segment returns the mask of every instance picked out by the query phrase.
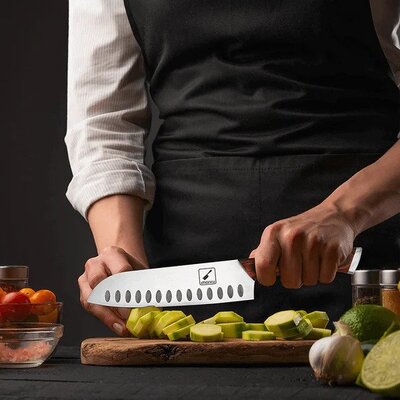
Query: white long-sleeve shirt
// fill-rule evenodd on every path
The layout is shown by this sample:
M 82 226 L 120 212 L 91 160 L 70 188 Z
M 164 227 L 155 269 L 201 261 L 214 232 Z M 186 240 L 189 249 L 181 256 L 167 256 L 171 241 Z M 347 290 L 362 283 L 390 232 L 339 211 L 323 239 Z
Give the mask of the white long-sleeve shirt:
M 144 137 L 148 134 L 151 118 L 145 86 L 145 73 L 142 52 L 132 32 L 126 13 L 123 0 L 69 0 L 68 98 L 66 143 L 73 176 L 67 191 L 67 196 L 73 207 L 86 218 L 89 207 L 100 198 L 115 194 L 130 194 L 146 199 L 146 211 L 152 207 L 156 184 L 154 174 L 144 163 Z M 375 26 L 382 48 L 392 69 L 398 85 L 400 85 L 400 55 L 398 30 L 400 22 L 400 0 L 370 0 L 371 8 Z

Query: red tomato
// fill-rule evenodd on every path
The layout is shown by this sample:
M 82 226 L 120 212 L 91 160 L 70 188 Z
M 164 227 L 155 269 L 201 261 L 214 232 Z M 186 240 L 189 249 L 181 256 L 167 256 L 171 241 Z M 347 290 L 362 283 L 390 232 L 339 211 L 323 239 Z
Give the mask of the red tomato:
M 32 308 L 32 312 L 37 315 L 43 315 L 51 313 L 55 308 L 56 298 L 55 294 L 49 290 L 44 289 L 37 291 L 30 297 L 30 302 L 33 304 Z M 52 303 L 48 304 L 41 305 L 40 304 L 44 303 Z
M 1 298 L 0 309 L 1 319 L 5 321 L 22 321 L 30 314 L 31 308 L 30 301 L 28 297 L 22 293 L 18 292 L 10 292 Z

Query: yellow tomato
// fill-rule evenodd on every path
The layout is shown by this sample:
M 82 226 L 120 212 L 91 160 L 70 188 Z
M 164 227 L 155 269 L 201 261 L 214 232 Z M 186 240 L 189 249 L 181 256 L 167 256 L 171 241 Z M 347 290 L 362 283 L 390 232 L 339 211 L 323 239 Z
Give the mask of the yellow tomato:
M 34 293 L 35 295 L 35 291 L 31 288 L 24 288 L 19 291 L 24 294 L 28 297 L 30 298 Z
M 1 300 L 6 294 L 7 294 L 0 286 L 0 302 Z
M 58 320 L 58 309 L 54 309 L 53 311 L 48 314 L 44 315 L 39 315 L 38 318 L 39 322 L 56 323 Z
M 39 315 L 43 315 L 51 313 L 55 308 L 55 304 L 50 304 L 56 302 L 56 297 L 54 293 L 50 290 L 42 289 L 43 290 L 36 291 L 29 299 L 32 305 L 32 313 Z

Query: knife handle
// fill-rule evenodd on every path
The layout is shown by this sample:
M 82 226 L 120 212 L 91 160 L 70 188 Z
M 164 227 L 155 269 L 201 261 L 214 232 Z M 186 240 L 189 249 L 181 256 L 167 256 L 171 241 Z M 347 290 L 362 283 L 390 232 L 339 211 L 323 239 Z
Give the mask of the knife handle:
M 357 268 L 361 257 L 362 251 L 362 247 L 355 247 L 350 254 L 342 264 L 338 267 L 337 272 L 345 273 L 349 274 L 353 274 Z M 249 274 L 251 278 L 256 279 L 255 266 L 255 258 L 245 258 L 243 259 L 239 259 L 239 261 L 243 266 L 248 274 Z M 279 270 L 277 267 L 276 272 L 277 276 L 279 276 Z

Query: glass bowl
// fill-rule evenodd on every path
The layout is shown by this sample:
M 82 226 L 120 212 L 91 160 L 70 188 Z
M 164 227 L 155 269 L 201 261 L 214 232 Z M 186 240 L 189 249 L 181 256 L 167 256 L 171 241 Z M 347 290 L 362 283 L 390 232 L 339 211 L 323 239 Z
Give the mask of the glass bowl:
M 63 325 L 55 323 L 37 322 L 8 322 L 10 323 L 0 324 L 0 368 L 26 368 L 39 366 L 51 356 L 63 334 Z
M 61 323 L 62 317 L 62 312 L 63 302 L 56 302 L 54 303 L 44 303 L 28 304 L 18 303 L 0 304 L 0 328 L 4 325 L 17 322 L 44 323 Z

